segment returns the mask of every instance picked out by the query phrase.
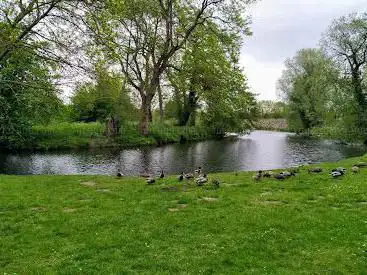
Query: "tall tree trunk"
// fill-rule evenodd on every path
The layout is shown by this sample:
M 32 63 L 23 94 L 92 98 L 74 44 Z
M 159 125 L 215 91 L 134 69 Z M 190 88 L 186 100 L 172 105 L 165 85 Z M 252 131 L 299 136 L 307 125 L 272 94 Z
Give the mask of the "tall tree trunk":
M 158 86 L 158 90 L 159 106 L 160 122 L 163 123 L 164 119 L 164 114 L 163 103 L 163 99 L 161 87 L 160 82 Z
M 142 135 L 147 136 L 149 133 L 149 124 L 151 117 L 151 107 L 152 97 L 150 96 L 143 96 L 142 99 L 141 110 L 141 114 L 139 126 L 139 130 Z

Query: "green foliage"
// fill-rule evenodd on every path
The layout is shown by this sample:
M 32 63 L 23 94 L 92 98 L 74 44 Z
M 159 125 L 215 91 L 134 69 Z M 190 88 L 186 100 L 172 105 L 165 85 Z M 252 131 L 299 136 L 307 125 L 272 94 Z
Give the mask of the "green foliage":
M 31 51 L 19 49 L 18 51 L 13 51 L 4 62 L 0 63 L 0 144 L 9 147 L 16 147 L 27 139 L 29 133 L 30 127 L 33 123 L 48 123 L 59 110 L 61 103 L 56 94 L 56 90 L 52 83 L 54 79 L 50 73 L 50 67 L 54 63 L 46 62 Z
M 96 84 L 90 83 L 86 83 L 79 86 L 76 91 L 71 100 L 75 120 L 88 122 L 93 121 L 100 121 L 104 122 L 107 118 L 118 115 L 121 120 L 127 120 L 136 119 L 138 111 L 131 102 L 128 91 L 124 90 L 122 78 L 117 74 L 107 72 L 105 69 L 98 68 L 96 71 Z
M 286 100 L 288 105 L 289 123 L 290 127 L 299 131 L 310 131 L 313 127 L 322 125 L 323 123 L 325 114 L 333 107 L 332 101 L 337 88 L 338 74 L 332 62 L 318 49 L 303 49 L 298 52 L 294 58 L 286 61 L 286 67 L 281 78 L 278 83 L 278 87 L 282 97 Z
M 366 274 L 366 232 L 367 170 L 362 170 L 358 175 L 348 171 L 344 178 L 334 179 L 328 174 L 331 169 L 340 166 L 350 169 L 354 163 L 367 160 L 366 156 L 334 163 L 325 163 L 320 165 L 325 172 L 314 176 L 307 172 L 309 167 L 302 168 L 297 176 L 281 182 L 269 179 L 254 183 L 252 172 L 208 174 L 208 186 L 199 187 L 192 181 L 178 182 L 176 176 L 168 176 L 150 187 L 146 185 L 145 179 L 134 177 L 119 178 L 103 176 L 0 176 L 0 273 L 5 274 L 136 274 L 239 274 L 243 273 L 262 274 Z M 214 189 L 210 183 L 215 179 L 220 182 L 219 188 Z
M 286 118 L 287 114 L 287 106 L 284 102 L 278 101 L 264 100 L 259 102 L 257 107 L 258 109 L 258 116 L 261 118 L 274 118 L 272 119 Z
M 195 121 L 195 113 L 200 107 L 201 111 L 200 116 L 205 126 L 221 131 L 232 130 L 244 130 L 249 128 L 251 124 L 251 120 L 255 113 L 255 103 L 253 95 L 248 90 L 245 78 L 242 71 L 238 67 L 238 59 L 240 43 L 232 33 L 226 33 L 213 24 L 209 24 L 209 27 L 199 27 L 196 31 L 194 37 L 195 42 L 188 47 L 182 58 L 179 70 L 169 73 L 169 79 L 174 89 L 174 95 L 173 99 L 176 104 L 178 120 L 180 125 L 186 125 L 190 119 Z M 174 106 L 171 102 L 171 111 Z

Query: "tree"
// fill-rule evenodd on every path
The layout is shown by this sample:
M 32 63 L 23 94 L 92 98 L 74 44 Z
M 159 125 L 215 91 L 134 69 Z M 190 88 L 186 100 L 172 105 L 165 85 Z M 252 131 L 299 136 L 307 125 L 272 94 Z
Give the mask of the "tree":
M 366 87 L 363 81 L 363 75 L 366 71 L 367 57 L 367 13 L 362 14 L 352 14 L 340 18 L 334 21 L 324 36 L 322 42 L 323 48 L 327 54 L 337 62 L 343 70 L 346 76 L 350 79 L 354 97 L 356 101 L 358 120 L 358 126 L 366 128 L 367 126 L 367 106 Z
M 147 135 L 149 122 L 151 114 L 151 107 L 152 101 L 158 89 L 161 77 L 171 65 L 171 61 L 175 59 L 185 47 L 199 25 L 205 25 L 209 19 L 216 22 L 224 28 L 230 28 L 234 25 L 239 26 L 244 29 L 247 27 L 245 20 L 241 14 L 252 0 L 231 1 L 227 0 L 206 0 L 196 1 L 156 0 L 152 1 L 144 0 L 132 0 L 122 1 L 112 0 L 104 2 L 101 9 L 91 10 L 89 18 L 89 28 L 93 37 L 99 46 L 100 53 L 112 63 L 118 63 L 128 84 L 138 92 L 141 100 L 141 107 L 140 130 L 142 134 Z
M 27 51 L 18 50 L 11 53 L 7 59 L 8 65 L 2 68 L 0 76 L 0 145 L 11 147 L 16 147 L 25 141 L 30 132 L 30 128 L 33 123 L 45 123 L 49 121 L 61 106 L 61 102 L 56 95 L 57 91 L 52 83 L 53 79 L 49 72 L 48 68 L 51 64 L 38 56 Z
M 121 120 L 124 121 L 135 119 L 137 115 L 136 109 L 131 101 L 127 90 L 122 91 L 123 79 L 120 75 L 106 71 L 106 69 L 98 66 L 95 73 L 96 83 L 85 83 L 79 86 L 71 99 L 73 109 L 74 117 L 76 120 L 88 122 L 98 120 L 105 123 L 106 119 L 117 117 Z
M 288 104 L 290 111 L 290 123 L 291 127 L 308 131 L 314 127 L 322 124 L 324 116 L 330 106 L 329 101 L 335 90 L 334 83 L 338 78 L 338 74 L 334 67 L 332 62 L 318 49 L 303 49 L 298 52 L 294 58 L 287 60 L 285 64 L 286 68 L 283 72 L 282 76 L 279 80 L 277 86 L 281 96 Z

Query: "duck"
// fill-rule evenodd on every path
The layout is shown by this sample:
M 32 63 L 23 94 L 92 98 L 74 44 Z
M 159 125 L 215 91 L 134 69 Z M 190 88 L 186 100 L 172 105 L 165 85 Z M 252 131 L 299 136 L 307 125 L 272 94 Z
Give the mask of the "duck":
M 263 177 L 266 178 L 270 178 L 273 174 L 273 172 L 271 171 L 267 171 L 263 173 Z
M 286 178 L 288 178 L 292 176 L 295 176 L 295 173 L 294 172 L 284 171 L 279 174 L 282 175 Z
M 116 176 L 119 178 L 123 177 L 124 176 L 120 169 L 118 169 Z
M 206 182 L 207 184 L 208 179 L 206 174 L 203 175 L 198 177 L 195 181 L 198 186 L 201 186 L 205 184 Z
M 256 175 L 253 177 L 255 181 L 257 181 L 261 180 L 261 179 L 263 176 L 263 171 L 259 170 L 261 171 L 258 171 Z
M 188 173 L 184 174 L 184 176 L 186 179 L 190 179 L 194 178 L 194 175 L 191 173 Z
M 337 167 L 339 168 L 332 169 L 332 172 L 340 172 L 343 176 L 345 174 L 346 170 L 346 169 L 342 167 Z
M 163 179 L 165 176 L 164 172 L 165 171 L 161 170 L 160 179 Z
M 315 167 L 317 168 L 312 168 L 308 170 L 310 174 L 311 173 L 319 173 L 323 172 L 323 169 L 319 167 Z
M 194 170 L 194 173 L 198 174 L 199 176 L 202 172 L 202 168 L 200 165 L 198 168 Z
M 278 180 L 283 180 L 287 178 L 282 174 L 277 174 L 273 176 L 275 177 L 274 178 Z
M 182 181 L 184 178 L 184 172 L 183 172 L 177 177 L 178 181 Z
M 352 172 L 354 173 L 358 173 L 360 170 L 361 169 L 357 166 L 353 166 L 352 168 Z
M 358 163 L 352 166 L 354 166 L 359 168 L 363 168 L 367 167 L 367 163 L 365 162 L 360 162 Z
M 344 175 L 344 173 L 340 171 L 334 171 L 330 174 L 333 178 L 337 178 L 340 177 Z
M 152 177 L 148 177 L 146 180 L 146 181 L 148 185 L 153 185 L 151 184 L 155 183 L 155 179 Z

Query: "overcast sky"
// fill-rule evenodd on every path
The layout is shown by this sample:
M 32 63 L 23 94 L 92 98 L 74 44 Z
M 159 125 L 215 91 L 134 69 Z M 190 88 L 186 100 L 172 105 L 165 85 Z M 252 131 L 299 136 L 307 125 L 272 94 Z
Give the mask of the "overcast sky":
M 328 27 L 334 18 L 354 12 L 367 11 L 367 0 L 261 0 L 251 10 L 253 36 L 246 39 L 241 52 L 241 63 L 244 68 L 251 88 L 258 95 L 258 99 L 276 99 L 276 81 L 281 76 L 285 59 L 294 56 L 297 51 L 302 48 L 313 47 L 317 47 L 322 34 Z

